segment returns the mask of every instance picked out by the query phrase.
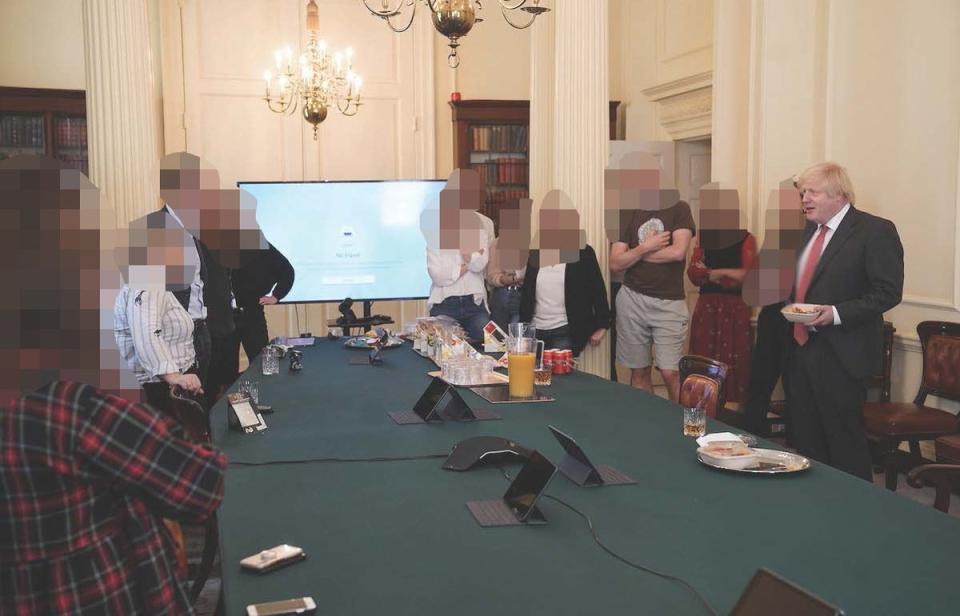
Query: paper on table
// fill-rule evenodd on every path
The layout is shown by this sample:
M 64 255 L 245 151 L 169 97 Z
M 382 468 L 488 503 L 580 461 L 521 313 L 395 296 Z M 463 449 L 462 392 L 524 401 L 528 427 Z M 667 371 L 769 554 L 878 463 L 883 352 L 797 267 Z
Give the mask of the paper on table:
M 719 433 L 712 433 L 698 438 L 696 442 L 701 448 L 712 442 L 725 442 L 736 441 L 743 442 L 738 435 L 728 432 L 723 432 Z

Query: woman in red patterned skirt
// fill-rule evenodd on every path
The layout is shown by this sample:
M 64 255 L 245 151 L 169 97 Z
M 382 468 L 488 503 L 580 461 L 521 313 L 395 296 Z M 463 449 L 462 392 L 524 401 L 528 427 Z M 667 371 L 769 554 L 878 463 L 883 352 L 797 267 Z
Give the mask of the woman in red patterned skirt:
M 701 229 L 694 252 L 687 270 L 688 279 L 700 288 L 700 294 L 691 320 L 689 353 L 717 359 L 727 364 L 729 369 L 724 388 L 725 401 L 741 403 L 745 400 L 748 386 L 751 360 L 751 308 L 741 299 L 741 288 L 744 277 L 754 258 L 757 250 L 755 237 L 745 230 Z

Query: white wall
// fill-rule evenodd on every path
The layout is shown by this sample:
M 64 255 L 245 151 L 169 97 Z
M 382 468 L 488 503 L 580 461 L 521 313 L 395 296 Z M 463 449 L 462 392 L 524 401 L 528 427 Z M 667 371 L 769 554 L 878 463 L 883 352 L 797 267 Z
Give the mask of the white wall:
M 0 4 L 0 71 L 0 86 L 84 90 L 85 86 L 82 17 L 82 0 L 3 0 Z
M 960 276 L 958 167 L 960 163 L 960 4 L 952 0 L 904 3 L 893 0 L 814 0 L 807 2 L 717 0 L 718 52 L 714 78 L 718 86 L 714 122 L 723 138 L 714 139 L 715 180 L 730 181 L 743 188 L 753 230 L 762 235 L 762 214 L 767 194 L 783 179 L 820 160 L 835 160 L 849 168 L 860 208 L 895 221 L 905 248 L 904 302 L 885 316 L 898 328 L 893 370 L 893 397 L 897 400 L 912 400 L 920 380 L 921 356 L 914 329 L 920 320 L 957 320 L 960 309 Z M 943 408 L 956 410 L 959 405 L 943 403 Z

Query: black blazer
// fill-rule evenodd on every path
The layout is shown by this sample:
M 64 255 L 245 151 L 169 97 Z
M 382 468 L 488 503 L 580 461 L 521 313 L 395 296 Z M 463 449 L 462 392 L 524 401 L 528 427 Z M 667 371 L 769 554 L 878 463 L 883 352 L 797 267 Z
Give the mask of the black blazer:
M 283 299 L 291 289 L 295 278 L 294 269 L 286 257 L 271 244 L 268 244 L 268 249 L 260 251 L 254 259 L 243 267 L 233 272 L 232 282 L 233 290 L 238 306 L 245 309 L 255 309 L 259 307 L 259 298 L 265 295 L 276 285 L 273 295 L 278 300 Z
M 230 271 L 221 264 L 215 253 L 210 250 L 202 241 L 194 237 L 200 259 L 200 277 L 203 284 L 203 294 L 202 301 L 207 310 L 206 323 L 211 335 L 220 338 L 228 336 L 236 330 L 231 306 L 230 291 Z M 191 291 L 189 287 L 181 291 L 174 292 L 175 297 L 187 308 Z M 171 211 L 169 206 L 165 205 L 159 211 L 151 213 L 147 216 L 160 216 Z
M 564 290 L 564 297 L 569 329 L 575 355 L 579 354 L 585 347 L 591 334 L 598 329 L 608 329 L 610 325 L 610 312 L 606 290 L 594 249 L 588 245 L 579 252 L 579 260 L 575 263 L 568 263 L 565 269 Z M 536 303 L 536 283 L 539 270 L 537 256 L 532 252 L 528 263 L 521 292 L 520 319 L 525 322 L 532 321 Z
M 815 270 L 805 297 L 805 303 L 836 306 L 841 325 L 819 328 L 820 333 L 828 342 L 844 368 L 855 378 L 863 379 L 880 372 L 883 338 L 883 313 L 901 303 L 904 275 L 903 249 L 895 226 L 891 221 L 860 211 L 851 206 L 825 249 Z M 817 228 L 816 224 L 808 223 L 801 246 L 805 246 Z

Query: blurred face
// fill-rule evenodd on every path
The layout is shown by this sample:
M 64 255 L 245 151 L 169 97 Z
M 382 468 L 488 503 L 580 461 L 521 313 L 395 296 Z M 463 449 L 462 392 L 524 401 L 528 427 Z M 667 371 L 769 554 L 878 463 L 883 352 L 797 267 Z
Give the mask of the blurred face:
M 714 185 L 708 185 L 700 190 L 700 207 L 699 214 L 700 244 L 705 249 L 724 249 L 737 243 L 743 239 L 741 213 L 739 206 L 739 196 L 736 189 L 719 188 Z
M 204 229 L 216 229 L 215 219 L 219 210 L 219 173 L 213 168 L 196 168 L 198 162 L 187 156 L 182 156 L 181 167 L 177 168 L 160 169 L 160 197 L 172 207 L 187 229 L 195 234 Z
M 96 384 L 101 382 L 101 324 L 107 317 L 101 306 L 99 193 L 78 170 L 59 169 L 53 160 L 23 156 L 4 161 L 0 168 L 0 277 L 4 282 L 4 291 L 0 296 L 0 405 L 53 380 L 70 379 Z
M 821 225 L 826 223 L 838 213 L 847 202 L 846 197 L 842 194 L 833 194 L 823 181 L 819 179 L 812 179 L 804 182 L 800 187 L 800 191 L 803 213 L 808 221 Z

